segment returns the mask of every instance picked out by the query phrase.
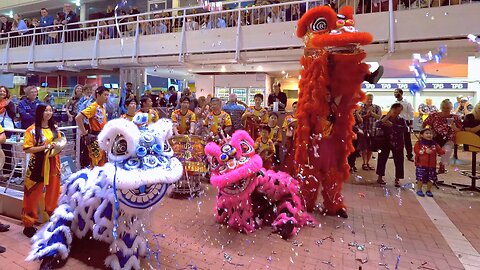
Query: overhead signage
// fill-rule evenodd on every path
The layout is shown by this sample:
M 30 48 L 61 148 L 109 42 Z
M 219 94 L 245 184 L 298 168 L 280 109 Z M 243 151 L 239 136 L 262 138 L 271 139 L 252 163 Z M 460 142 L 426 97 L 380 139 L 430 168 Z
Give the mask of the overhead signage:
M 381 83 L 373 84 L 363 83 L 362 88 L 367 90 L 371 89 L 378 90 L 393 90 L 397 88 L 404 89 L 409 89 L 409 86 L 414 84 L 412 83 Z M 443 89 L 454 90 L 460 90 L 460 89 L 464 90 L 468 89 L 468 83 L 426 83 L 426 85 L 425 89 L 435 89 L 439 90 Z

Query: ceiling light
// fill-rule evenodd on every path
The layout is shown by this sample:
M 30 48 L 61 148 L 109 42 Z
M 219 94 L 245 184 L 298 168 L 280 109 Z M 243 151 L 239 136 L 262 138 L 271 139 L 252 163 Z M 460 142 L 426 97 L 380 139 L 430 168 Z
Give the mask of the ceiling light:
M 226 68 L 223 64 L 221 67 L 221 72 L 226 72 Z
M 285 74 L 286 73 L 283 69 L 281 72 L 281 74 Z
M 262 66 L 258 66 L 257 69 L 257 71 L 264 71 L 263 67 Z
M 192 69 L 188 69 L 188 72 L 192 72 Z

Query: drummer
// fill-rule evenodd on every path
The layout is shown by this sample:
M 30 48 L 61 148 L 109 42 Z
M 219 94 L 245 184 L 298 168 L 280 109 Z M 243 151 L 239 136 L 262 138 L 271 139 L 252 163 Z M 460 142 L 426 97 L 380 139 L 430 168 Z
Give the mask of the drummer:
M 126 113 L 121 115 L 120 118 L 126 119 L 130 121 L 133 121 L 133 119 L 136 113 L 137 109 L 137 102 L 135 98 L 128 98 L 130 99 L 126 99 L 124 103 L 124 107 L 127 108 L 127 112 Z
M 262 107 L 263 99 L 263 94 L 257 93 L 254 97 L 255 106 L 248 107 L 242 117 L 242 121 L 244 121 L 244 126 L 246 131 L 251 135 L 254 140 L 258 138 L 260 131 L 261 125 L 267 125 L 269 117 L 266 109 Z
M 100 85 L 95 91 L 95 102 L 90 105 L 85 109 L 79 113 L 77 115 L 75 118 L 77 125 L 80 130 L 82 138 L 86 141 L 87 148 L 89 153 L 90 163 L 91 168 L 104 165 L 106 161 L 106 155 L 104 151 L 100 149 L 98 142 L 96 138 L 106 124 L 107 120 L 106 112 L 104 106 L 108 99 L 110 93 L 108 89 Z M 85 119 L 88 119 L 90 131 L 86 130 L 83 124 Z
M 173 130 L 175 135 L 191 135 L 195 133 L 195 129 L 196 117 L 194 112 L 189 109 L 190 104 L 190 100 L 188 96 L 185 96 L 180 99 L 180 109 L 175 110 L 172 114 L 172 120 L 174 124 Z
M 207 116 L 205 120 L 204 124 L 207 128 L 208 132 L 213 136 L 217 136 L 220 134 L 220 130 L 223 130 L 224 134 L 228 134 L 230 132 L 232 125 L 230 115 L 221 109 L 221 100 L 215 97 L 210 100 L 210 106 L 211 112 Z
M 140 104 L 141 108 L 136 113 L 136 114 L 143 113 L 147 113 L 148 115 L 147 125 L 157 122 L 159 120 L 159 116 L 157 111 L 153 109 L 153 102 L 150 96 L 144 95 L 143 95 L 140 100 Z
M 61 136 L 57 129 L 53 116 L 53 110 L 51 106 L 46 104 L 39 104 L 36 109 L 35 114 L 35 123 L 28 128 L 25 133 L 24 138 L 23 148 L 25 152 L 31 155 L 25 176 L 24 185 L 24 191 L 22 215 L 22 221 L 24 225 L 23 234 L 30 238 L 36 233 L 34 225 L 38 218 L 38 213 L 39 203 L 46 185 L 45 200 L 45 211 L 50 217 L 57 206 L 60 193 L 60 160 L 58 155 L 51 157 L 46 156 L 47 151 L 53 148 L 55 139 Z

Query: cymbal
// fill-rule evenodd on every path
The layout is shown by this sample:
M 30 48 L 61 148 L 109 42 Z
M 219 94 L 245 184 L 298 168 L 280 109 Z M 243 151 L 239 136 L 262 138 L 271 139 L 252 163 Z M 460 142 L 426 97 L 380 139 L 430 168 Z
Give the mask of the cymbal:
M 52 157 L 58 155 L 63 149 L 66 146 L 67 142 L 67 141 L 65 137 L 58 137 L 52 141 L 53 148 L 52 148 L 48 151 L 47 152 L 48 157 Z

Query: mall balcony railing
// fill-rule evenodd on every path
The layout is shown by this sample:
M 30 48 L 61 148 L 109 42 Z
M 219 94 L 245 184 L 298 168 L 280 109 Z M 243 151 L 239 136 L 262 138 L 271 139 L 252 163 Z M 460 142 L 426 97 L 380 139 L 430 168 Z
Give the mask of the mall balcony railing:
M 123 47 L 123 38 L 134 37 L 133 54 L 137 51 L 139 36 L 160 35 L 170 33 L 181 33 L 179 48 L 179 61 L 183 56 L 185 32 L 203 30 L 223 28 L 236 28 L 236 59 L 240 50 L 240 27 L 254 25 L 269 24 L 296 21 L 310 8 L 325 4 L 325 1 L 314 1 L 310 0 L 287 2 L 277 4 L 241 7 L 243 4 L 252 2 L 243 0 L 234 2 L 228 2 L 225 6 L 236 6 L 236 8 L 216 11 L 215 10 L 198 13 L 202 6 L 165 10 L 161 12 L 156 11 L 147 13 L 99 19 L 63 25 L 57 25 L 45 28 L 34 28 L 24 32 L 11 32 L 0 35 L 0 53 L 3 46 L 3 56 L 1 70 L 5 70 L 9 63 L 9 50 L 21 47 L 30 47 L 28 61 L 28 65 L 33 65 L 35 61 L 35 47 L 52 44 L 62 44 L 62 55 L 61 60 L 65 61 L 63 48 L 65 44 L 86 41 L 94 41 L 93 48 L 77 47 L 78 50 L 92 50 L 92 63 L 98 57 L 97 50 L 100 40 L 119 40 Z M 389 46 L 391 50 L 395 40 L 392 28 L 394 25 L 393 10 L 417 10 L 421 8 L 474 3 L 474 0 L 414 0 L 389 0 L 385 1 L 379 0 L 339 0 L 340 6 L 351 5 L 357 14 L 390 12 L 389 21 L 385 21 L 390 26 Z M 137 55 L 132 55 L 133 59 Z
M 6 194 L 8 189 L 23 190 L 23 185 L 30 155 L 25 153 L 23 149 L 23 141 L 25 130 L 23 129 L 5 129 L 5 133 L 9 133 L 10 136 L 2 146 L 0 151 L 3 151 L 5 161 L 0 170 L 2 177 L 0 177 L 0 187 L 6 187 L 4 188 L 0 188 L 0 190 Z M 63 127 L 59 127 L 59 131 L 63 133 L 67 139 L 67 143 L 60 154 L 61 170 L 61 179 L 62 183 L 74 172 L 80 169 L 80 133 L 76 126 L 67 126 Z

